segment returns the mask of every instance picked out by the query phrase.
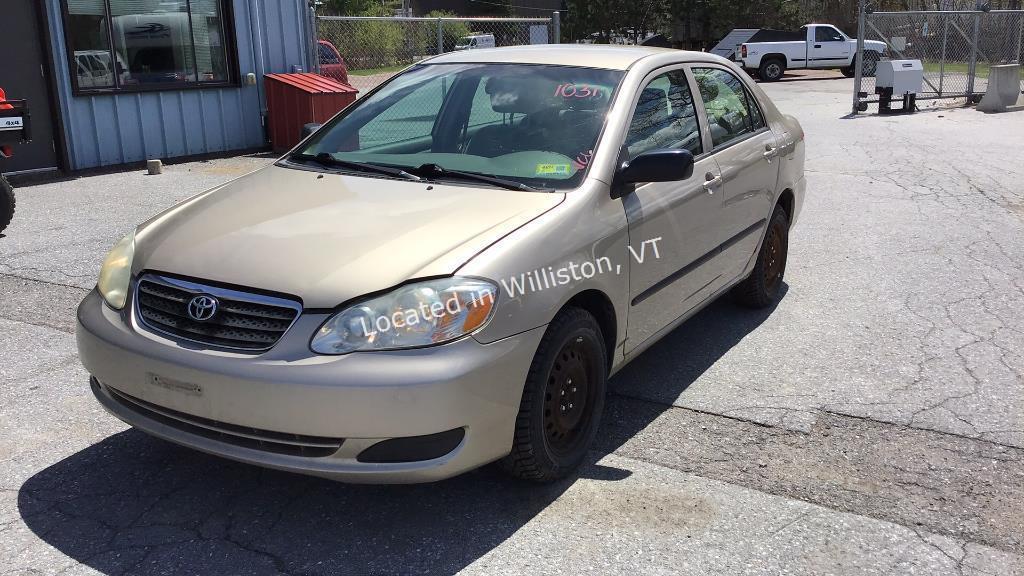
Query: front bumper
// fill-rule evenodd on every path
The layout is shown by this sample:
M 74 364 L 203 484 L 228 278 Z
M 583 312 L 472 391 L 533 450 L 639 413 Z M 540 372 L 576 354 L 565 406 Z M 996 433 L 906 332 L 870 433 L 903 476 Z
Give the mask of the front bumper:
M 259 355 L 197 349 L 138 328 L 128 304 L 121 313 L 108 308 L 94 289 L 79 306 L 76 334 L 81 361 L 95 380 L 93 391 L 106 409 L 125 422 L 161 438 L 230 459 L 283 470 L 353 482 L 382 483 L 424 482 L 447 478 L 505 456 L 511 448 L 515 422 L 528 369 L 544 331 L 544 326 L 486 345 L 468 337 L 443 346 L 390 352 L 354 353 L 342 356 L 319 356 L 308 351 L 309 337 L 325 319 L 327 314 L 303 314 L 273 349 Z M 280 437 L 344 439 L 339 449 L 330 455 L 309 456 L 275 452 L 218 440 L 139 408 L 125 397 L 170 414 L 192 417 L 202 423 L 211 421 L 228 430 L 247 429 Z M 433 435 L 462 428 L 462 441 L 449 453 L 428 460 L 378 463 L 360 462 L 356 457 L 367 448 L 388 439 Z

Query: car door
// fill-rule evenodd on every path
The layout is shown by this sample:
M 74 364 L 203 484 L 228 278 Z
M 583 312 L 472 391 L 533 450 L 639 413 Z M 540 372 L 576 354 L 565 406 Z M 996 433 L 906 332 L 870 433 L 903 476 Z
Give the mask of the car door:
M 634 192 L 622 198 L 628 223 L 630 299 L 625 349 L 626 354 L 687 312 L 714 290 L 719 279 L 712 261 L 717 256 L 718 228 L 722 210 L 721 177 L 717 162 L 705 151 L 707 146 L 693 95 L 695 87 L 683 66 L 672 69 L 662 69 L 651 74 L 634 97 L 634 110 L 623 146 L 623 157 L 630 160 L 643 152 L 656 149 L 689 149 L 695 156 L 693 175 L 687 180 L 637 184 Z
M 721 251 L 720 272 L 728 282 L 741 273 L 756 250 L 769 215 L 778 181 L 779 165 L 776 137 L 766 124 L 763 112 L 748 86 L 732 71 L 721 65 L 694 65 L 691 69 L 697 84 L 704 115 L 709 127 L 713 156 L 721 170 L 723 184 L 719 242 Z
M 851 46 L 846 37 L 837 29 L 831 26 L 814 26 L 814 37 L 810 44 L 808 52 L 808 68 L 827 68 L 845 65 L 850 62 Z

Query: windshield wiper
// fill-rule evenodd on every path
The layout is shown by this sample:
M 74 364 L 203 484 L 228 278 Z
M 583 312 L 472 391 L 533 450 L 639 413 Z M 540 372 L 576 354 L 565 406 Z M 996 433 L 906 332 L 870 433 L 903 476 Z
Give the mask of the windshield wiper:
M 345 160 L 339 159 L 328 153 L 322 152 L 315 155 L 295 152 L 289 155 L 288 159 L 292 161 L 303 162 L 314 162 L 329 168 L 339 168 L 369 172 L 403 178 L 418 181 L 422 178 L 401 169 L 388 167 L 370 163 Z
M 550 189 L 543 189 L 532 187 L 517 181 L 490 176 L 485 175 L 472 172 L 467 172 L 447 169 L 437 164 L 430 163 L 421 165 L 413 171 L 427 178 L 452 178 L 468 180 L 486 183 L 507 189 L 513 190 L 530 191 L 550 191 Z

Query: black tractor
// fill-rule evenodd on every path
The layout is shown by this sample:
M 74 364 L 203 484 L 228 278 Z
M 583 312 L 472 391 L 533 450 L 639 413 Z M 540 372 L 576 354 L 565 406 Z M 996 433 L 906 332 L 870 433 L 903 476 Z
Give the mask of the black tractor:
M 9 158 L 13 153 L 11 145 L 30 141 L 30 116 L 26 100 L 7 100 L 3 88 L 0 88 L 0 158 Z M 0 233 L 4 230 L 13 217 L 15 209 L 15 198 L 13 188 L 0 171 Z

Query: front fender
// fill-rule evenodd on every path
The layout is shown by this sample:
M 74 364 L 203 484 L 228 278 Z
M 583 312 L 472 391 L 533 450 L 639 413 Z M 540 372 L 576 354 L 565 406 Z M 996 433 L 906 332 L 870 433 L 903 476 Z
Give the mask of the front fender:
M 624 338 L 629 287 L 628 228 L 622 201 L 610 199 L 608 184 L 591 178 L 582 188 L 569 193 L 563 203 L 510 234 L 478 255 L 455 273 L 460 275 L 490 278 L 500 285 L 493 319 L 474 336 L 483 343 L 491 342 L 550 323 L 559 310 L 574 296 L 586 290 L 596 290 L 606 295 L 614 307 L 618 333 L 615 337 L 616 347 Z M 591 268 L 584 274 L 583 265 Z
M 885 54 L 887 46 L 884 42 L 872 41 L 865 41 L 864 47 L 865 51 L 871 51 L 876 52 L 880 54 Z

